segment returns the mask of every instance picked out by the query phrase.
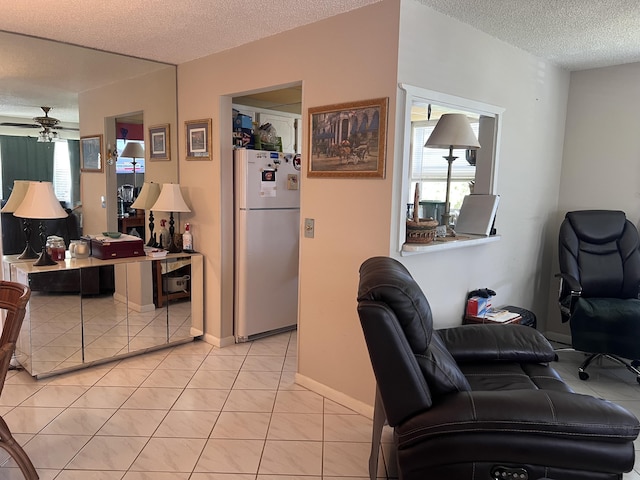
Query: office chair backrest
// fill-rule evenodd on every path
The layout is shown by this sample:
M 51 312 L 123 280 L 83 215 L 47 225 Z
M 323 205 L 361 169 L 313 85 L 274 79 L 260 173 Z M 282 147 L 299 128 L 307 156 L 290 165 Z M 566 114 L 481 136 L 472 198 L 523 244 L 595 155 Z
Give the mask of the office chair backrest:
M 360 268 L 360 281 L 358 293 L 358 311 L 374 371 L 389 423 L 393 426 L 420 411 L 430 408 L 434 399 L 449 392 L 470 390 L 470 386 L 433 326 L 432 316 L 429 304 L 422 291 L 405 267 L 394 259 L 386 257 L 374 257 L 365 261 Z
M 582 297 L 623 298 L 638 298 L 640 283 L 640 257 L 638 232 L 622 211 L 592 210 L 567 212 L 559 233 L 559 262 L 561 272 L 570 274 L 577 279 L 582 286 Z

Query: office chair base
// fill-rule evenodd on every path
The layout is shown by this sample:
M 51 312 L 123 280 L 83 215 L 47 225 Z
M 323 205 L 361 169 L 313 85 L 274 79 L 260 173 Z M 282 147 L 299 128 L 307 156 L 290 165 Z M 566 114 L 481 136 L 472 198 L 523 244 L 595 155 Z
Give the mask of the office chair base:
M 634 360 L 630 363 L 615 355 L 600 353 L 596 353 L 588 356 L 587 358 L 578 369 L 578 375 L 581 380 L 588 380 L 589 376 L 585 369 L 591 364 L 593 360 L 604 357 L 623 366 L 636 375 L 636 380 L 640 385 L 640 370 L 636 367 L 640 366 L 640 360 Z

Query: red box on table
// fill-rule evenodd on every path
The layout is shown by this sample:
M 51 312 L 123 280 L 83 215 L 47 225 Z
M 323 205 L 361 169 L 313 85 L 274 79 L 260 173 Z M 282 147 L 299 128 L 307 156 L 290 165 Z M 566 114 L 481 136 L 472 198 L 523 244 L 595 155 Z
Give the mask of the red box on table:
M 145 255 L 144 244 L 141 238 L 131 235 L 122 234 L 119 238 L 113 238 L 102 236 L 91 237 L 91 256 L 104 260 L 108 259 L 132 257 Z

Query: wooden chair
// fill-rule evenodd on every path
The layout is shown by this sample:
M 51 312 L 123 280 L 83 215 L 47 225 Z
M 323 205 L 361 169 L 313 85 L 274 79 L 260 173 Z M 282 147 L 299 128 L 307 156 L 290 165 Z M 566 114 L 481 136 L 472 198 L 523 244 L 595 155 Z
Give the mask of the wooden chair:
M 4 310 L 6 314 L 0 339 L 0 396 L 2 390 L 25 314 L 26 306 L 31 294 L 30 288 L 18 283 L 0 280 L 0 310 Z M 0 415 L 0 447 L 4 448 L 18 465 L 27 480 L 37 480 L 39 477 L 31 461 L 23 449 L 14 439 L 4 419 Z

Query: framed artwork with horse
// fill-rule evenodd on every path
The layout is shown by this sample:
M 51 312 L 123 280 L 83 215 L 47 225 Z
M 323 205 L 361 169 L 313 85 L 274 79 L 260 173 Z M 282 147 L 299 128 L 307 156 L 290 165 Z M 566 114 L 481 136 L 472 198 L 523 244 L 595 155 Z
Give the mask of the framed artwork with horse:
M 376 99 L 309 108 L 310 151 L 307 177 L 329 177 L 333 178 L 346 177 L 384 178 L 385 173 L 387 121 L 388 98 Z

